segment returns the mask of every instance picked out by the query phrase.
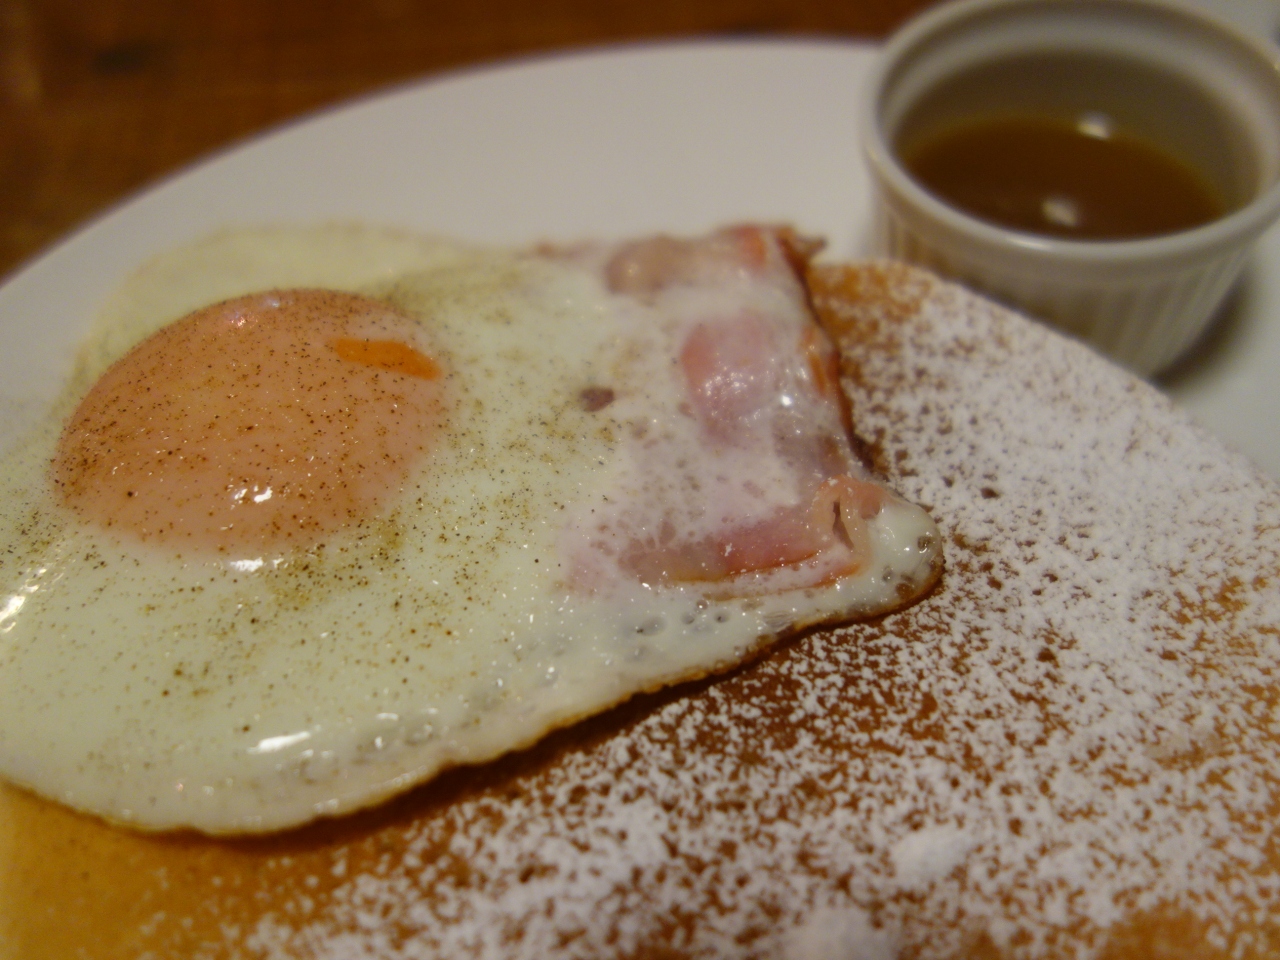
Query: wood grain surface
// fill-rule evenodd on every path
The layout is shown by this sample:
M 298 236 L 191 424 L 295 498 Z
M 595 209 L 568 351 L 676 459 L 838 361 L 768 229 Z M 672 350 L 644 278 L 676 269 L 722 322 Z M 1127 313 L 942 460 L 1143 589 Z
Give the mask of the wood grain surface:
M 605 0 L 473 0 L 469 4 L 405 0 L 0 0 L 0 278 L 65 233 L 139 188 L 217 148 L 301 113 L 391 84 L 502 59 L 594 46 L 704 36 L 881 37 L 930 0 L 650 0 L 644 3 L 612 3 Z

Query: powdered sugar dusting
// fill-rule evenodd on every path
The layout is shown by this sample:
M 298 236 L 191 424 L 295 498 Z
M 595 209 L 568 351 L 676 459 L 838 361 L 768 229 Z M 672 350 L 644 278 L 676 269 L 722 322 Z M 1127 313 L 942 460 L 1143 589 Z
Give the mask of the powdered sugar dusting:
M 856 423 L 880 466 L 905 496 L 928 506 L 947 536 L 947 574 L 926 601 L 881 621 L 805 636 L 723 679 L 664 694 L 568 733 L 549 745 L 441 788 L 374 830 L 333 845 L 332 864 L 344 866 L 317 893 L 304 885 L 250 929 L 230 932 L 236 949 L 253 956 L 375 957 L 720 956 L 863 959 L 968 955 L 1079 956 L 1148 952 L 1141 925 L 1160 922 L 1183 938 L 1186 955 L 1271 956 L 1280 948 L 1272 904 L 1280 901 L 1280 857 L 1272 833 L 1280 807 L 1280 588 L 1280 492 L 1251 467 L 1202 434 L 1153 391 L 1058 337 L 956 289 L 901 267 L 875 266 L 818 276 L 818 296 L 843 344 Z M 824 291 L 854 298 L 856 308 L 837 308 Z

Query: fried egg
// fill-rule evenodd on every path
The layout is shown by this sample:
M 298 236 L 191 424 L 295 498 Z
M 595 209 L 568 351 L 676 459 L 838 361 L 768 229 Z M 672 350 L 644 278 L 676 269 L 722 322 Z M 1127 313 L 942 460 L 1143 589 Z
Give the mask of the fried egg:
M 371 805 L 459 764 L 484 762 L 645 690 L 727 669 L 773 639 L 806 626 L 885 612 L 922 594 L 940 571 L 939 535 L 928 515 L 875 482 L 855 453 L 833 352 L 814 323 L 801 276 L 810 247 L 787 231 L 740 226 L 688 241 L 666 238 L 516 251 L 479 249 L 357 227 L 231 231 L 168 255 L 138 273 L 108 307 L 65 394 L 39 430 L 5 456 L 0 493 L 0 776 L 75 808 L 147 830 L 190 828 L 213 834 L 270 832 Z

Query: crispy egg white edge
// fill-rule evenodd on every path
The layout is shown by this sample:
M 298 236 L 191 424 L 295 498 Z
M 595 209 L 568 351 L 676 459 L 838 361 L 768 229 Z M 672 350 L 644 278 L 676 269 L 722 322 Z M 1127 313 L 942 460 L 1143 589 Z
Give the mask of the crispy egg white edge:
M 556 571 L 558 522 L 567 498 L 605 489 L 627 468 L 615 424 L 574 404 L 578 388 L 605 376 L 610 337 L 583 337 L 569 321 L 584 315 L 599 329 L 610 307 L 597 282 L 583 274 L 373 228 L 335 227 L 232 231 L 167 255 L 139 273 L 106 307 L 58 411 L 65 413 L 103 368 L 165 321 L 211 301 L 270 286 L 316 285 L 380 293 L 433 316 L 429 337 L 457 378 L 455 415 L 467 414 L 433 452 L 432 473 L 414 478 L 385 514 L 301 554 L 232 566 L 126 545 L 78 524 L 48 500 L 31 512 L 60 422 L 55 416 L 8 462 L 0 496 L 3 543 L 21 543 L 20 528 L 35 540 L 5 556 L 0 605 L 0 773 L 77 808 L 147 829 L 190 827 L 214 834 L 277 830 L 375 803 L 450 766 L 488 760 L 637 693 L 728 668 L 777 635 L 894 603 L 892 591 L 903 577 L 926 583 L 936 574 L 934 555 L 917 547 L 933 526 L 918 508 L 896 503 L 872 524 L 878 561 L 868 577 L 776 596 L 710 602 L 694 589 L 629 585 L 603 602 L 566 593 Z M 529 431 L 550 416 L 555 428 L 532 440 Z M 515 364 L 520 382 L 502 383 Z

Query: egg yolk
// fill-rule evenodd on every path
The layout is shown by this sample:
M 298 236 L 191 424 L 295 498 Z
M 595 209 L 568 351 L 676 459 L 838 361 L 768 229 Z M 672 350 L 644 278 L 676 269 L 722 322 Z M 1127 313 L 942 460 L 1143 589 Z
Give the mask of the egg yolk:
M 326 290 L 285 290 L 249 295 L 202 309 L 153 334 L 107 370 L 85 396 L 63 430 L 52 466 L 52 480 L 64 503 L 85 519 L 124 535 L 172 548 L 219 553 L 278 552 L 309 546 L 344 527 L 375 515 L 382 501 L 402 485 L 417 461 L 426 453 L 441 422 L 443 378 L 439 362 L 423 351 L 417 322 L 387 304 L 367 297 Z

